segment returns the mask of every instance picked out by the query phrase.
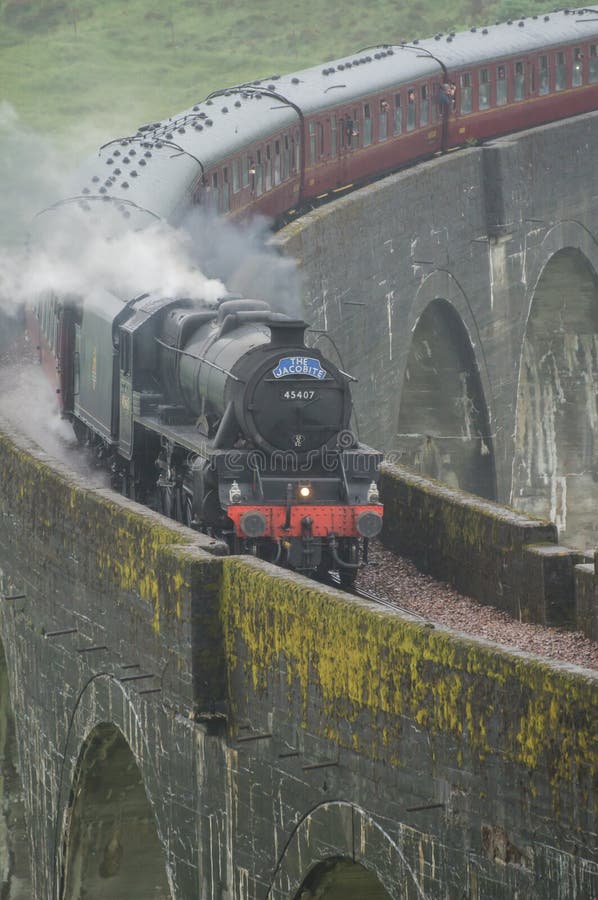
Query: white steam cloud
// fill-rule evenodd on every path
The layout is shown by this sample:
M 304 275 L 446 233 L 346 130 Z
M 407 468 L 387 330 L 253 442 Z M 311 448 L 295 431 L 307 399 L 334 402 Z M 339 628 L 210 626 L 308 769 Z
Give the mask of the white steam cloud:
M 7 162 L 0 186 L 5 202 L 4 222 L 10 223 L 10 233 L 0 231 L 0 309 L 8 313 L 31 301 L 42 291 L 79 296 L 82 300 L 97 288 L 114 291 L 125 301 L 146 292 L 213 303 L 228 290 L 268 301 L 275 310 L 301 316 L 300 285 L 295 263 L 279 255 L 269 243 L 268 223 L 263 220 L 238 226 L 199 208 L 192 209 L 178 228 L 131 208 L 132 216 L 128 221 L 109 203 L 90 199 L 87 212 L 76 202 L 56 203 L 57 198 L 67 198 L 72 191 L 66 182 L 74 170 L 50 144 L 20 125 L 13 109 L 4 103 L 0 107 L 0 154 Z
M 49 141 L 21 124 L 12 106 L 0 102 L 0 195 L 3 199 L 3 214 L 0 218 L 0 360 L 13 367 L 20 353 L 13 351 L 22 331 L 22 310 L 41 294 L 50 290 L 60 296 L 79 297 L 83 302 L 97 291 L 112 291 L 125 301 L 144 293 L 198 300 L 210 305 L 228 291 L 268 302 L 274 310 L 302 318 L 300 283 L 295 261 L 283 258 L 268 242 L 270 235 L 267 221 L 238 225 L 222 220 L 198 208 L 192 209 L 178 228 L 132 209 L 129 221 L 109 203 L 91 200 L 87 212 L 76 202 L 60 202 L 72 194 L 72 178 L 77 162 L 69 159 Z M 28 407 L 31 420 L 42 424 L 41 433 L 64 437 L 64 430 L 51 424 L 56 405 L 46 399 L 37 404 L 32 400 L 34 388 L 41 399 L 39 380 L 19 379 L 23 384 L 23 403 L 16 394 L 9 403 L 6 388 L 0 398 L 0 412 L 19 410 L 21 419 Z

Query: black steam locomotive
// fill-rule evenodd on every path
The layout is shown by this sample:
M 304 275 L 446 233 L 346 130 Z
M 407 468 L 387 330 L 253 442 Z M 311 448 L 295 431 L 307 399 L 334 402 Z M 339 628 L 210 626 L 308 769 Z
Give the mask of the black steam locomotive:
M 304 342 L 305 322 L 275 312 L 263 301 L 227 297 L 215 305 L 146 294 L 126 302 L 102 289 L 80 304 L 52 298 L 40 304 L 29 320 L 47 368 L 56 376 L 64 414 L 72 420 L 77 437 L 111 468 L 114 485 L 127 495 L 143 501 L 154 500 L 164 514 L 227 540 L 232 552 L 249 552 L 309 574 L 338 570 L 342 584 L 350 586 L 367 550 L 367 541 L 383 527 L 377 485 L 380 454 L 357 443 L 349 429 L 351 413 L 350 377 Z

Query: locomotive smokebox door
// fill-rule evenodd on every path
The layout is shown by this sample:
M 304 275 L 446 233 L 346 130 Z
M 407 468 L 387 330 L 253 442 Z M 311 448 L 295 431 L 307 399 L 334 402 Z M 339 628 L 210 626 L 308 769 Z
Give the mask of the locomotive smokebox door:
M 348 428 L 351 412 L 351 402 L 346 378 L 329 360 L 323 361 L 318 350 L 305 347 L 303 337 L 306 324 L 300 321 L 267 322 L 271 332 L 271 342 L 255 351 L 255 356 L 262 358 L 258 363 L 251 359 L 253 372 L 247 374 L 240 369 L 236 371 L 247 383 L 242 397 L 237 394 L 235 412 L 246 433 L 250 435 L 256 446 L 274 452 L 290 452 L 303 456 L 336 443 L 338 434 Z

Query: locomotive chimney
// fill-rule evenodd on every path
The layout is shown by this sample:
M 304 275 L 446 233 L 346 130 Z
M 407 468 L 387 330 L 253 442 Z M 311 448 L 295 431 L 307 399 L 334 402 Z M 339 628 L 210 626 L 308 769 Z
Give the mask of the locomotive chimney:
M 305 347 L 304 332 L 308 326 L 307 323 L 300 319 L 292 319 L 282 314 L 273 313 L 265 323 L 269 327 L 271 335 L 270 345 L 276 347 L 298 346 Z

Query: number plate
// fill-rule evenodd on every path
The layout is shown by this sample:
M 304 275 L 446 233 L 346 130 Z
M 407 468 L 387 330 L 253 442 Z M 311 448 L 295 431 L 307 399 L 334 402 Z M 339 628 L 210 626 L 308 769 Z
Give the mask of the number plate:
M 320 397 L 318 391 L 313 389 L 286 389 L 280 392 L 280 399 L 286 401 L 311 401 L 316 400 Z

